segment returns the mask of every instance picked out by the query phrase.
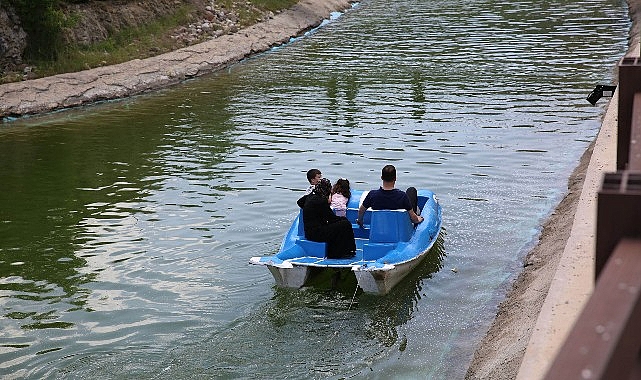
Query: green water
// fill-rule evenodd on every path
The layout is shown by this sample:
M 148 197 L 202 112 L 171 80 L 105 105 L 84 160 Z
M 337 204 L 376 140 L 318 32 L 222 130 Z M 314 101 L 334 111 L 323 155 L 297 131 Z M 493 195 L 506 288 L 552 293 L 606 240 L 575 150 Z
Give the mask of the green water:
M 611 83 L 613 66 L 626 49 L 629 25 L 625 1 L 602 0 L 581 4 L 571 1 L 538 2 L 378 0 L 365 2 L 306 37 L 208 77 L 150 95 L 0 124 L 0 375 L 9 378 L 236 378 L 259 379 L 290 378 L 463 378 L 476 346 L 491 322 L 497 306 L 537 236 L 541 223 L 565 193 L 567 178 L 599 128 L 603 102 L 594 108 L 584 99 L 595 84 Z M 355 188 L 370 189 L 379 186 L 380 168 L 390 162 L 399 169 L 398 186 L 434 189 L 444 209 L 444 237 L 429 259 L 386 297 L 357 294 L 350 278 L 336 291 L 318 287 L 294 291 L 274 288 L 272 276 L 263 268 L 248 265 L 250 256 L 273 254 L 297 211 L 295 202 L 307 186 L 305 171 L 316 166 L 331 180 L 347 176 Z

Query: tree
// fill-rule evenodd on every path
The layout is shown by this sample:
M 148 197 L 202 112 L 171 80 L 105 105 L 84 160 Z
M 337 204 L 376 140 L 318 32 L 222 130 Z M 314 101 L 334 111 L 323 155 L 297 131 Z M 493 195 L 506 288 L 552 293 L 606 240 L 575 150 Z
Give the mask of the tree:
M 54 60 L 60 52 L 63 47 L 62 30 L 65 23 L 65 17 L 59 7 L 59 0 L 8 0 L 9 6 L 13 7 L 20 19 L 23 27 L 28 36 L 27 46 L 24 53 L 24 57 L 31 60 Z

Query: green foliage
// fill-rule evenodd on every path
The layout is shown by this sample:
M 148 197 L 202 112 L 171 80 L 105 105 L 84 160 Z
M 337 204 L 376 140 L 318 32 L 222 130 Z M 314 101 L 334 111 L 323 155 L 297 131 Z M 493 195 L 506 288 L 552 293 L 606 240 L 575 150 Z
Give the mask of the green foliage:
M 106 65 L 111 65 L 135 59 L 140 59 L 175 49 L 175 43 L 168 32 L 179 26 L 190 22 L 190 13 L 194 9 L 187 6 L 177 7 L 174 14 L 151 21 L 144 25 L 124 29 L 114 33 L 105 40 L 89 45 L 70 45 L 62 49 L 55 60 L 40 60 L 35 62 L 39 75 L 46 76 L 66 72 L 73 72 Z
M 232 9 L 238 14 L 238 22 L 240 27 L 246 27 L 255 23 L 260 17 L 262 11 L 269 11 L 276 12 L 290 7 L 296 4 L 299 0 L 222 0 L 218 0 L 218 4 L 222 5 L 226 9 Z
M 107 2 L 111 0 L 0 0 L 0 8 L 8 5 L 15 10 L 28 37 L 27 46 L 23 56 L 24 62 L 37 66 L 37 76 L 45 76 L 65 72 L 71 72 L 99 66 L 115 64 L 137 58 L 142 58 L 176 49 L 176 43 L 170 37 L 171 31 L 178 26 L 190 24 L 194 7 L 185 0 L 182 6 L 177 6 L 174 14 L 154 20 L 150 20 L 146 25 L 130 28 L 112 33 L 107 40 L 87 46 L 75 45 L 65 45 L 63 39 L 63 30 L 74 25 L 78 16 L 73 14 L 65 15 L 60 8 L 65 4 L 74 4 L 98 2 Z M 240 28 L 255 23 L 260 17 L 260 12 L 266 10 L 275 12 L 293 6 L 299 0 L 217 0 L 227 9 L 235 9 L 238 14 Z M 19 80 L 22 76 L 0 78 L 0 82 Z
M 26 59 L 55 59 L 62 46 L 62 29 L 65 24 L 65 18 L 62 12 L 58 9 L 59 0 L 9 0 L 8 2 L 15 10 L 20 18 L 23 27 L 28 36 L 28 40 L 26 50 L 24 55 Z

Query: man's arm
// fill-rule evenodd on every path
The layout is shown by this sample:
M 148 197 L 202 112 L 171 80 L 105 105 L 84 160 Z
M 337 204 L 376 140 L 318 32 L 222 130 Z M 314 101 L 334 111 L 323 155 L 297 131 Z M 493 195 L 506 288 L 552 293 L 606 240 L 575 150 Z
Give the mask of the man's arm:
M 366 209 L 362 204 L 359 208 L 356 223 L 360 226 L 362 227 L 363 225 L 363 217 L 366 210 Z

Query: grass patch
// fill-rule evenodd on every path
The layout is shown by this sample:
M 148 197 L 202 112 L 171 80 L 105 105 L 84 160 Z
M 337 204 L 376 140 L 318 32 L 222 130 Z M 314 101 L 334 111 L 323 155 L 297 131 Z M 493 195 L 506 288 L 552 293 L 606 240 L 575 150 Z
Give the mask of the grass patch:
M 63 73 L 74 72 L 97 67 L 116 64 L 135 59 L 140 59 L 170 51 L 176 48 L 175 42 L 171 37 L 171 31 L 180 26 L 190 23 L 190 13 L 193 9 L 187 6 L 183 6 L 172 15 L 161 18 L 140 27 L 130 28 L 117 32 L 104 41 L 87 46 L 81 45 L 66 46 L 58 58 L 52 61 L 39 61 L 34 63 L 37 68 L 37 76 L 48 76 Z
M 236 0 L 222 0 L 219 4 L 223 4 L 226 9 L 233 9 L 237 12 L 239 20 L 239 25 L 244 28 L 253 24 L 262 16 L 262 13 L 268 11 L 275 12 L 289 8 L 296 4 L 298 0 L 251 0 L 247 2 Z
M 177 27 L 186 26 L 195 21 L 193 16 L 196 12 L 196 8 L 191 5 L 182 5 L 172 14 L 152 21 L 145 25 L 131 28 L 114 33 L 107 40 L 87 46 L 78 44 L 65 46 L 55 54 L 55 59 L 47 60 L 30 60 L 25 58 L 24 62 L 29 66 L 35 66 L 36 70 L 29 75 L 29 79 L 79 71 L 104 66 L 112 65 L 136 59 L 142 59 L 175 50 L 186 45 L 171 38 Z M 262 19 L 264 13 L 269 11 L 276 12 L 289 8 L 296 4 L 298 0 L 220 0 L 217 4 L 223 8 L 225 14 L 234 13 L 237 17 L 237 25 L 242 28 L 252 25 Z M 22 73 L 4 73 L 0 80 L 0 84 L 22 80 Z M 75 16 L 71 14 L 71 22 Z
M 295 5 L 299 1 L 295 0 L 252 0 L 251 3 L 258 8 L 274 12 L 280 10 L 289 8 Z

